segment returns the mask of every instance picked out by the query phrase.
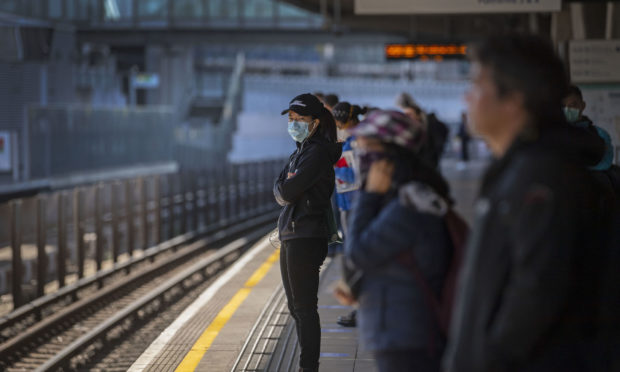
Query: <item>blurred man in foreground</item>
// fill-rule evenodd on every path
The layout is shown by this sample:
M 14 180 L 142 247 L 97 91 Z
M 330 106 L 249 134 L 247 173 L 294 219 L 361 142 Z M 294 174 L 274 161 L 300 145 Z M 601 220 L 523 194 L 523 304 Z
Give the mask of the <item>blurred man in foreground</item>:
M 603 299 L 608 270 L 610 220 L 601 201 L 598 188 L 587 168 L 599 162 L 604 150 L 604 144 L 597 135 L 583 136 L 576 128 L 566 125 L 561 103 L 568 89 L 563 64 L 545 41 L 533 36 L 493 37 L 472 48 L 472 87 L 466 97 L 469 115 L 474 131 L 488 142 L 496 160 L 485 175 L 477 204 L 473 229 L 465 259 L 444 362 L 444 369 L 449 372 L 546 371 L 612 371 L 609 326 L 614 325 L 619 313 L 606 311 Z

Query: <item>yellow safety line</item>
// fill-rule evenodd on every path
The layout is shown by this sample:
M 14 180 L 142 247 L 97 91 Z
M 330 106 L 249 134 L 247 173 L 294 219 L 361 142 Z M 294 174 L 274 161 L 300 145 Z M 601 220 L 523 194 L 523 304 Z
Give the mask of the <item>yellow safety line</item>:
M 186 355 L 183 360 L 176 369 L 175 372 L 181 372 L 194 371 L 197 366 L 204 355 L 211 346 L 216 337 L 224 326 L 248 296 L 253 288 L 261 281 L 273 265 L 279 258 L 279 250 L 276 250 L 253 274 L 244 285 L 221 310 L 212 322 L 202 334 Z

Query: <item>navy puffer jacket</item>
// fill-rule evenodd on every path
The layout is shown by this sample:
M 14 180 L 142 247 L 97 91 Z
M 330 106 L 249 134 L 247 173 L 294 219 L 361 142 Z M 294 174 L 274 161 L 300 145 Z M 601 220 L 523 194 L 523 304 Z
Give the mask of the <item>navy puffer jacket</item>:
M 443 220 L 447 202 L 426 185 L 414 181 L 401 187 L 398 193 L 386 196 L 362 191 L 354 209 L 350 227 L 350 233 L 345 242 L 345 255 L 356 267 L 365 271 L 360 290 L 358 314 L 362 345 L 368 351 L 427 350 L 431 346 L 439 352 L 443 347 L 439 330 L 433 314 L 425 300 L 424 293 L 409 268 L 400 262 L 399 257 L 406 252 L 412 252 L 417 265 L 437 296 L 440 291 L 448 265 L 451 248 L 450 238 Z

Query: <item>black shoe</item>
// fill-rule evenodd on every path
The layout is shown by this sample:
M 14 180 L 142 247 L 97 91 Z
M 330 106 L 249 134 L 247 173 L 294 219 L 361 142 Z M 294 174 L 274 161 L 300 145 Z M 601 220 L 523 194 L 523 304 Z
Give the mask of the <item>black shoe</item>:
M 353 310 L 350 314 L 343 316 L 339 316 L 336 323 L 344 327 L 356 327 L 356 310 Z

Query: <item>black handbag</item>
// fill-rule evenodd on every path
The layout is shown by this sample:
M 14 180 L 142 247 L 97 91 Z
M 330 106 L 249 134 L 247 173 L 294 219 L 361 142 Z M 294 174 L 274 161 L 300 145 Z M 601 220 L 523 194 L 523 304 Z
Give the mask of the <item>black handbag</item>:
M 342 243 L 342 240 L 339 234 L 334 212 L 330 202 L 326 211 L 326 219 L 328 235 L 328 245 Z

